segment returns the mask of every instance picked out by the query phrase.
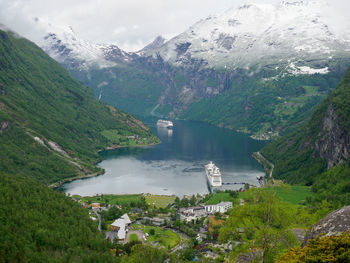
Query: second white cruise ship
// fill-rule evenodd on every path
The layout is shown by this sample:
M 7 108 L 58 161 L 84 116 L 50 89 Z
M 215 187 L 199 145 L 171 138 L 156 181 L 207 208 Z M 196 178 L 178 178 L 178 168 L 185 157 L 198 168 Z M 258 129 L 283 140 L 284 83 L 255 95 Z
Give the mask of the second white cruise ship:
M 157 125 L 158 127 L 162 127 L 170 129 L 174 128 L 173 127 L 173 122 L 171 121 L 165 120 L 161 120 L 161 119 L 157 121 Z
M 218 187 L 222 186 L 222 179 L 220 170 L 211 160 L 210 163 L 206 165 L 205 164 L 205 169 L 208 181 L 211 187 Z

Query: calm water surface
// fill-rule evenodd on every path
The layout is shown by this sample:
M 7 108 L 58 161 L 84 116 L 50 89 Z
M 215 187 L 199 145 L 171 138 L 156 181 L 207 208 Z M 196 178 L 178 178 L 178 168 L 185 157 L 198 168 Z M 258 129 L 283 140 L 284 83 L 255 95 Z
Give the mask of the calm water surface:
M 224 182 L 245 182 L 257 185 L 256 176 L 264 174 L 263 168 L 251 157 L 252 153 L 262 148 L 267 142 L 256 141 L 243 134 L 209 125 L 195 122 L 179 121 L 174 122 L 174 129 L 157 128 L 155 124 L 157 120 L 153 119 L 145 121 L 163 142 L 159 145 L 142 148 L 123 148 L 102 153 L 103 161 L 98 165 L 106 170 L 106 174 L 97 177 L 79 180 L 67 183 L 62 187 L 64 191 L 71 194 L 88 195 L 113 193 L 114 194 L 139 193 L 166 194 L 175 194 L 181 196 L 185 194 L 207 193 L 208 189 L 205 175 L 204 166 L 211 160 L 220 168 Z M 242 185 L 227 185 L 222 189 L 239 189 Z

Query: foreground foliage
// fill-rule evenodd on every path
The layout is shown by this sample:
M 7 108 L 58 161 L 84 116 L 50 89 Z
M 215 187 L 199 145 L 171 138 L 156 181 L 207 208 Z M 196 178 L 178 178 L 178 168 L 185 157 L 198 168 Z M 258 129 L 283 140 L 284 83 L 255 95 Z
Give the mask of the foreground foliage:
M 263 262 L 271 262 L 285 249 L 291 247 L 297 243 L 294 234 L 289 230 L 294 222 L 294 218 L 293 209 L 286 203 L 280 202 L 275 196 L 275 194 L 261 189 L 249 190 L 250 195 L 246 197 L 245 205 L 236 205 L 225 224 L 220 230 L 219 240 L 224 241 L 232 240 L 239 243 L 233 251 L 231 256 L 234 260 L 239 254 L 247 252 L 258 251 L 255 257 Z
M 350 232 L 346 232 L 339 236 L 318 237 L 314 240 L 310 240 L 306 246 L 304 247 L 293 248 L 279 258 L 276 262 L 281 263 L 297 263 L 295 262 L 311 263 L 342 262 L 350 262 Z

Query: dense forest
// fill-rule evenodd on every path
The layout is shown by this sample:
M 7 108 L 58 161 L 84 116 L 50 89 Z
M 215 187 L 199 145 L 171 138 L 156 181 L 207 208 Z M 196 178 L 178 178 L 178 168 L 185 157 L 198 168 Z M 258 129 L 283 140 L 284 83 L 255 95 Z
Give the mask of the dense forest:
M 80 205 L 75 202 L 61 193 L 52 190 L 33 179 L 20 176 L 6 174 L 1 172 L 0 175 L 0 249 L 0 262 L 113 262 L 113 258 L 108 251 L 110 245 L 98 231 L 96 223 L 89 218 L 87 210 L 81 209 Z

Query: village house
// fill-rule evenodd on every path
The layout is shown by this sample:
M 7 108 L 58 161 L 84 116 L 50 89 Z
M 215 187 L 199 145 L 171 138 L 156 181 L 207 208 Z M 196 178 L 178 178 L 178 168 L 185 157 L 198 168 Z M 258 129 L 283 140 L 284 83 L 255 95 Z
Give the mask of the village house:
M 131 221 L 128 215 L 125 213 L 123 216 L 116 220 L 111 224 L 111 230 L 113 231 L 117 231 L 117 236 L 119 241 L 124 241 L 126 236 L 126 232 L 128 231 L 128 227 L 131 223 Z
M 96 209 L 101 207 L 100 203 L 91 203 L 91 207 L 92 209 Z
M 206 216 L 207 214 L 204 206 L 195 206 L 197 207 L 181 208 L 179 209 L 177 214 L 178 218 L 182 221 L 190 222 L 190 221 L 199 219 Z
M 224 213 L 233 207 L 232 204 L 232 202 L 221 202 L 215 205 L 206 205 L 205 208 L 206 213 L 211 214 L 218 212 L 220 213 Z

